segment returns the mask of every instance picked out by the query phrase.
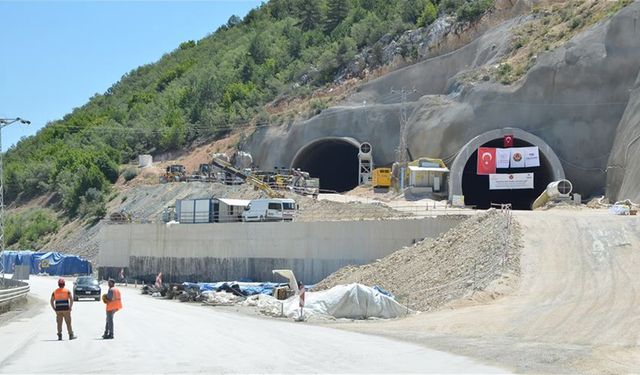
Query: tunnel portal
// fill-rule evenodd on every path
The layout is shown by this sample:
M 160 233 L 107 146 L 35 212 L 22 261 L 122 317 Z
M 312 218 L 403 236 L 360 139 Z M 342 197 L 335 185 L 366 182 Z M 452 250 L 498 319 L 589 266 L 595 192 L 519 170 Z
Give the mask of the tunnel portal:
M 358 159 L 358 142 L 352 139 L 346 138 L 327 138 L 312 142 L 301 149 L 294 158 L 291 167 L 309 172 L 312 177 L 320 178 L 320 190 L 327 191 L 325 190 L 340 192 L 348 191 L 356 187 L 358 183 L 359 164 Z
M 492 203 L 511 203 L 513 209 L 524 210 L 529 210 L 533 202 L 554 178 L 552 168 L 550 163 L 546 156 L 541 152 L 539 153 L 540 161 L 540 167 L 498 169 L 498 173 L 503 173 L 507 174 L 518 173 L 534 173 L 534 189 L 492 190 L 489 189 L 489 175 L 477 175 L 477 149 L 469 158 L 464 168 L 462 179 L 462 187 L 465 204 L 481 209 L 489 209 Z M 492 147 L 499 148 L 503 146 L 503 138 L 493 140 L 482 145 L 482 147 Z M 524 147 L 535 146 L 524 140 L 514 139 L 514 147 Z

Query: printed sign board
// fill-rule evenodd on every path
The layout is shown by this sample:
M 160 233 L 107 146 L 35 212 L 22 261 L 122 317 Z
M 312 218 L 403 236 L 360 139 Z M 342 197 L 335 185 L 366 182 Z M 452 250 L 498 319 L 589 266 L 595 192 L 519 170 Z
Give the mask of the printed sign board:
M 465 206 L 464 197 L 463 195 L 453 195 L 452 198 L 452 206 L 455 207 L 463 207 Z
M 514 174 L 489 174 L 489 189 L 492 190 L 523 189 L 534 189 L 534 173 L 516 173 Z

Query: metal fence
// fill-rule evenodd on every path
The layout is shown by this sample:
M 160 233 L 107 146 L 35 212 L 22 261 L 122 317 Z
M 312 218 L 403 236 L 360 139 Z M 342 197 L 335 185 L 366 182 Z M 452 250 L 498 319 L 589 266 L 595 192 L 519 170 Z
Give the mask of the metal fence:
M 29 284 L 21 281 L 3 278 L 4 279 L 0 279 L 0 306 L 10 303 L 20 298 L 25 297 L 30 290 Z

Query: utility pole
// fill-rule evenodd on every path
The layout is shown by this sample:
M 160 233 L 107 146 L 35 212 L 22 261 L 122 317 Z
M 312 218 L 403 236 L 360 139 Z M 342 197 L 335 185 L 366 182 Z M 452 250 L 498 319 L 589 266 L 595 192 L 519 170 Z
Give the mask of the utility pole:
M 397 93 L 397 92 L 401 93 L 401 102 L 400 121 L 399 144 L 397 152 L 397 160 L 400 166 L 400 173 L 399 177 L 400 185 L 400 191 L 404 190 L 404 178 L 405 170 L 407 166 L 407 112 L 406 107 L 407 93 L 410 92 L 403 88 L 402 90 L 398 91 L 391 90 Z M 417 91 L 415 89 L 410 91 L 411 92 Z
M 5 245 L 5 236 L 4 225 L 5 221 L 4 198 L 4 182 L 3 159 L 1 129 L 16 122 L 27 125 L 28 125 L 32 122 L 18 117 L 16 118 L 0 118 L 0 254 L 4 257 Z M 5 280 L 5 270 L 3 265 L 0 265 L 2 269 L 1 282 L 2 280 L 2 286 L 4 286 Z

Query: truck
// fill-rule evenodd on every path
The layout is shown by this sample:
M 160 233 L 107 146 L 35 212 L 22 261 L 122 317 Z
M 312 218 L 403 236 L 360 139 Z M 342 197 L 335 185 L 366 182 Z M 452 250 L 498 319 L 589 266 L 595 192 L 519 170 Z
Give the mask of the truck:
M 297 205 L 293 199 L 282 199 L 272 198 L 268 199 L 252 199 L 242 215 L 243 222 L 283 221 L 292 221 L 294 218 Z

